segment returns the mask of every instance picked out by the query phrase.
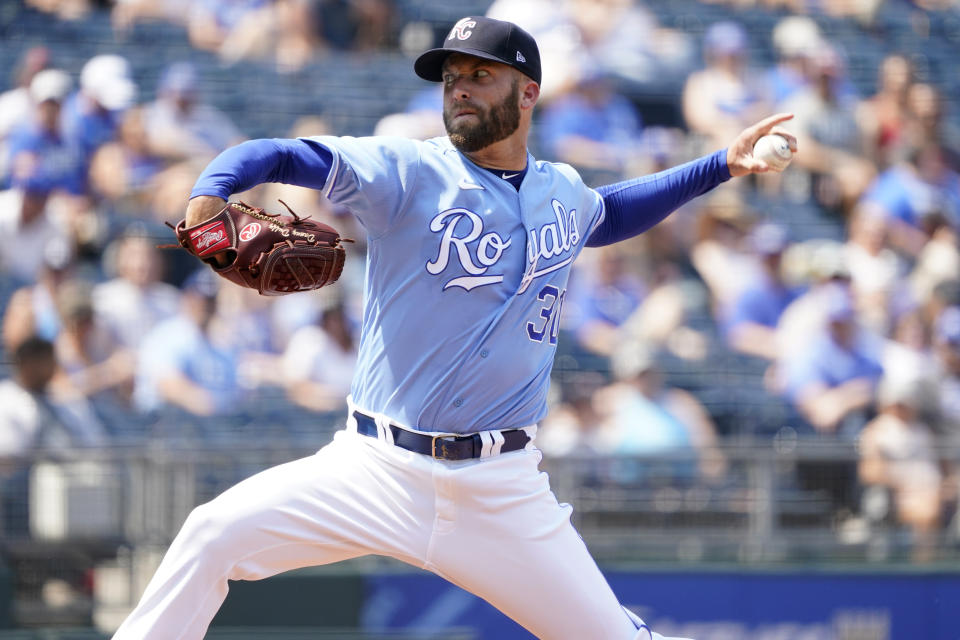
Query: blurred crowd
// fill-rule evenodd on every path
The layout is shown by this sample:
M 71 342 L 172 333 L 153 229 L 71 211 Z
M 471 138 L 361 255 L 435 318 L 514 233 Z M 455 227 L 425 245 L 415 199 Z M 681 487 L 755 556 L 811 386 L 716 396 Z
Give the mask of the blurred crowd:
M 912 56 L 876 43 L 883 57 L 869 92 L 851 81 L 844 42 L 821 29 L 824 15 L 866 30 L 884 2 L 725 2 L 730 17 L 689 32 L 661 24 L 654 6 L 635 0 L 496 0 L 487 15 L 517 22 L 537 37 L 544 62 L 544 87 L 531 142 L 538 157 L 572 163 L 595 185 L 658 171 L 727 145 L 742 128 L 770 113 L 789 110 L 800 150 L 787 172 L 731 182 L 682 208 L 655 229 L 631 241 L 583 253 L 566 298 L 551 412 L 537 439 L 547 455 L 693 453 L 693 462 L 677 472 L 702 482 L 721 483 L 727 471 L 722 443 L 746 439 L 806 438 L 859 445 L 853 484 L 881 488 L 891 501 L 890 511 L 925 541 L 950 516 L 958 488 L 957 470 L 940 457 L 940 444 L 960 441 L 960 134 L 956 97 L 916 71 Z M 238 198 L 266 207 L 279 198 L 362 241 L 350 251 L 341 285 L 317 293 L 268 300 L 222 282 L 181 252 L 157 248 L 174 238 L 162 222 L 180 219 L 193 181 L 213 155 L 246 137 L 230 116 L 204 97 L 205 70 L 186 59 L 169 64 L 147 101 L 127 59 L 109 52 L 86 59 L 78 75 L 64 71 L 63 53 L 37 46 L 23 51 L 0 102 L 0 281 L 5 378 L 0 384 L 0 454 L 16 454 L 38 445 L 98 446 L 122 438 L 200 436 L 215 417 L 234 425 L 261 419 L 276 407 L 297 407 L 307 415 L 341 415 L 355 360 L 364 246 L 354 219 L 311 190 L 264 185 Z M 403 21 L 402 3 L 385 0 L 116 1 L 32 0 L 26 4 L 61 21 L 108 10 L 118 39 L 139 21 L 162 20 L 184 27 L 194 48 L 217 54 L 223 69 L 243 58 L 272 59 L 280 75 L 321 58 L 331 48 L 363 55 L 431 45 L 422 24 Z M 367 132 L 424 138 L 442 134 L 440 93 L 430 86 Z M 675 80 L 678 123 L 647 122 L 635 88 Z M 337 134 L 319 114 L 304 114 L 283 136 Z M 746 9 L 780 14 L 769 33 L 749 32 L 736 13 Z M 956 11 L 952 1 L 914 2 L 915 11 Z

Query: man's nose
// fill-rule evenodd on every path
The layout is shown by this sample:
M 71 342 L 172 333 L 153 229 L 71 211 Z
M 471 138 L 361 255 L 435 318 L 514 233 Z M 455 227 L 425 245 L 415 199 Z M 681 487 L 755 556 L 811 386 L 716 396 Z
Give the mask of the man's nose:
M 469 91 L 463 78 L 456 78 L 451 80 L 448 86 L 448 90 L 455 101 L 456 100 L 464 100 L 469 99 L 470 95 Z

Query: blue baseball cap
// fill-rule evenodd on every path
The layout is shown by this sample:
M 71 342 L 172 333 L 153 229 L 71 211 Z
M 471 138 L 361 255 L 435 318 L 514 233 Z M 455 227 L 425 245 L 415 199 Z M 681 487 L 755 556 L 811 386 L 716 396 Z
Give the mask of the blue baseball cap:
M 739 23 L 731 21 L 722 21 L 712 24 L 707 30 L 704 37 L 704 48 L 710 53 L 716 55 L 740 55 L 747 49 L 748 39 L 746 31 Z
M 527 32 L 513 23 L 493 19 L 482 16 L 469 16 L 461 19 L 454 25 L 446 38 L 442 47 L 431 49 L 420 55 L 414 63 L 414 69 L 417 75 L 426 80 L 436 82 L 442 81 L 442 66 L 447 57 L 453 53 L 461 53 L 506 64 L 519 70 L 539 84 L 542 76 L 539 50 L 533 37 Z
M 783 252 L 789 244 L 789 240 L 787 230 L 782 226 L 775 223 L 766 222 L 759 225 L 753 229 L 750 238 L 750 243 L 753 250 L 760 255 L 775 255 Z

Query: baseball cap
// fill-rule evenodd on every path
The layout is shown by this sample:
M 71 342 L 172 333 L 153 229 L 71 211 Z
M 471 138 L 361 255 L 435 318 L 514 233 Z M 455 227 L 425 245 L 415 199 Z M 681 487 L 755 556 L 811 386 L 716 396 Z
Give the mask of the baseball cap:
M 823 302 L 825 314 L 828 321 L 833 322 L 845 322 L 854 319 L 856 315 L 850 291 L 845 287 L 838 285 L 828 285 L 824 292 Z
M 751 246 L 756 253 L 763 256 L 775 255 L 783 252 L 789 244 L 788 234 L 786 229 L 782 226 L 774 223 L 765 222 L 758 225 L 751 231 L 750 242 Z
M 184 96 L 195 94 L 198 87 L 197 73 L 193 65 L 188 62 L 178 62 L 167 68 L 163 74 L 159 83 L 158 88 L 160 92 Z
M 611 370 L 617 380 L 627 380 L 656 368 L 656 354 L 646 342 L 636 339 L 630 339 L 620 345 L 611 357 Z
M 71 86 L 71 80 L 69 75 L 64 71 L 57 69 L 47 69 L 37 73 L 31 81 L 29 88 L 29 92 L 32 99 L 37 105 L 49 100 L 60 102 L 65 98 L 69 91 Z
M 442 47 L 431 49 L 420 55 L 415 62 L 414 69 L 417 75 L 426 80 L 436 82 L 442 81 L 442 66 L 446 58 L 452 53 L 461 53 L 506 64 L 519 70 L 539 84 L 542 77 L 539 51 L 533 36 L 515 24 L 481 16 L 469 16 L 461 19 L 454 25 L 446 38 Z
M 735 55 L 742 54 L 746 49 L 748 40 L 746 31 L 739 23 L 731 21 L 723 21 L 712 24 L 707 30 L 704 37 L 704 48 L 713 55 Z
M 207 268 L 202 268 L 197 270 L 186 278 L 181 288 L 184 293 L 193 295 L 207 299 L 213 299 L 218 295 L 219 287 L 218 276 L 211 270 Z
M 136 91 L 136 86 L 131 77 L 129 64 L 126 59 L 118 55 L 106 54 L 93 57 L 83 67 L 80 78 L 80 85 L 83 91 L 105 108 L 109 110 L 117 110 L 126 108 L 132 104 Z

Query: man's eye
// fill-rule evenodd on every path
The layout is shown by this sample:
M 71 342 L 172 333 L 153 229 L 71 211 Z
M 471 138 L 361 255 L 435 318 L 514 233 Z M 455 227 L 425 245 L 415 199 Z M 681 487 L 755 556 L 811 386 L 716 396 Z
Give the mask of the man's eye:
M 485 77 L 489 76 L 489 72 L 487 70 L 483 69 L 479 69 L 474 72 L 475 77 Z

